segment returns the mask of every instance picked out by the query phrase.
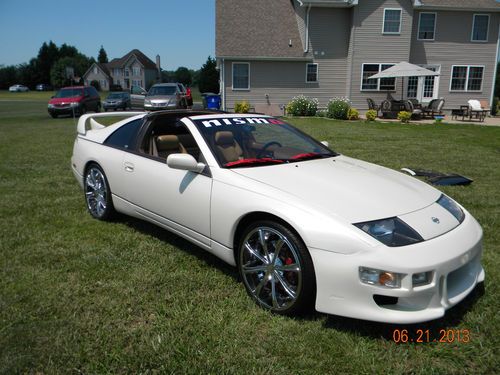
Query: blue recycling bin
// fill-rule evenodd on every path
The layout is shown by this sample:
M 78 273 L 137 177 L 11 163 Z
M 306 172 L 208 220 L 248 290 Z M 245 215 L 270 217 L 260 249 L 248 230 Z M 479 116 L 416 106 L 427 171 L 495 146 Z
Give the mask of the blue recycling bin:
M 206 102 L 206 108 L 209 109 L 216 110 L 220 110 L 221 106 L 221 96 L 216 94 L 212 94 L 214 95 L 207 95 L 205 96 Z

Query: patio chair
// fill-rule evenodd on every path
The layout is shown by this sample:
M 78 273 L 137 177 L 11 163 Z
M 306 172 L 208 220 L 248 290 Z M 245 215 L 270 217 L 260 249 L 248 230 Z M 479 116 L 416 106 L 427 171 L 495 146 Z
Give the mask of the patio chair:
M 481 105 L 480 101 L 472 99 L 468 101 L 468 108 L 464 108 L 465 111 L 466 109 L 466 113 L 464 113 L 464 117 L 468 116 L 470 121 L 474 118 L 477 119 L 481 122 L 483 122 L 486 116 L 489 111 L 489 109 L 484 109 Z
M 417 119 L 418 120 L 422 118 L 422 110 L 418 108 L 416 108 L 411 100 L 407 100 L 405 103 L 405 109 L 406 111 L 411 113 L 412 114 L 411 118 L 413 119 Z
M 445 101 L 442 97 L 438 99 L 433 99 L 429 102 L 427 107 L 422 108 L 422 112 L 423 118 L 428 118 L 426 117 L 433 118 L 437 115 L 443 115 L 442 109 L 444 106 Z
M 377 117 L 379 116 L 380 106 L 376 105 L 373 99 L 369 98 L 367 98 L 368 108 L 370 110 L 375 110 L 377 113 Z

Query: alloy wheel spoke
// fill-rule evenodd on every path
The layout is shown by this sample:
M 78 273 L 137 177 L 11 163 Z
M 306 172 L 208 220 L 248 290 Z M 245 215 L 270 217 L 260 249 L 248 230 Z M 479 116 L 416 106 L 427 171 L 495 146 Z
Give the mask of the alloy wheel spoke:
M 282 250 L 284 243 L 285 242 L 281 239 L 280 239 L 276 242 L 275 247 L 275 251 L 273 260 L 273 264 L 277 264 L 276 263 L 279 258 L 280 251 Z
M 266 274 L 253 291 L 252 289 L 252 293 L 258 298 L 260 294 L 262 289 L 266 283 L 267 283 L 269 278 L 267 272 Z
M 267 267 L 266 265 L 260 265 L 258 266 L 243 266 L 243 272 L 247 274 L 255 273 L 260 272 L 266 271 Z
M 263 229 L 259 229 L 258 232 L 259 237 L 259 241 L 265 256 L 266 256 L 267 259 L 269 259 L 269 256 L 267 244 L 265 236 L 265 233 Z
M 288 295 L 293 299 L 297 298 L 296 297 L 296 293 L 290 286 L 285 279 L 283 279 L 281 275 L 277 272 L 275 270 L 274 275 L 275 277 Z
M 275 268 L 276 270 L 281 271 L 287 271 L 296 272 L 300 272 L 300 266 L 297 264 L 292 264 L 288 265 L 276 265 Z
M 271 274 L 271 292 L 272 304 L 273 308 L 275 308 L 279 307 L 278 304 L 276 290 L 276 281 L 273 274 L 272 276 Z
M 264 264 L 268 264 L 268 263 L 267 259 L 262 256 L 259 252 L 252 248 L 250 244 L 247 242 L 246 241 L 245 246 L 246 250 Z

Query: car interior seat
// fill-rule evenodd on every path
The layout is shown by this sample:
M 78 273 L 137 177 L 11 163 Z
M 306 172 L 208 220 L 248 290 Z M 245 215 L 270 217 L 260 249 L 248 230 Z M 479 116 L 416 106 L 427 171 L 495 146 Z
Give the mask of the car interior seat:
M 242 157 L 243 153 L 242 149 L 238 143 L 234 138 L 233 133 L 229 131 L 217 131 L 214 137 L 216 149 L 219 154 L 225 162 L 230 162 L 238 160 Z
M 161 135 L 156 138 L 156 146 L 159 157 L 166 159 L 170 154 L 179 153 L 187 153 L 186 149 L 183 146 L 179 141 L 178 135 Z

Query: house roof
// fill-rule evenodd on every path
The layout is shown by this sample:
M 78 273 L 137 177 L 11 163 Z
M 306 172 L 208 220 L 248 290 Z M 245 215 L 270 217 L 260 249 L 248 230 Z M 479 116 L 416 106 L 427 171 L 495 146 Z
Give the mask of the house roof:
M 216 57 L 254 57 L 281 58 L 304 58 L 304 53 L 292 0 L 258 0 L 248 1 L 216 0 Z
M 95 61 L 90 67 L 83 75 L 84 78 L 88 73 L 90 73 L 95 65 L 96 66 L 106 75 L 106 78 L 111 79 L 110 71 L 109 70 L 107 66 L 106 66 L 107 64 L 96 63 Z
M 149 69 L 157 69 L 156 64 L 138 49 L 133 49 L 121 58 L 116 58 L 110 61 L 107 65 L 108 69 L 118 68 L 122 68 L 129 59 L 134 55 L 138 61 L 142 64 L 144 68 Z
M 439 9 L 462 10 L 485 11 L 500 11 L 500 3 L 495 0 L 418 0 L 414 2 L 416 8 L 430 8 Z

